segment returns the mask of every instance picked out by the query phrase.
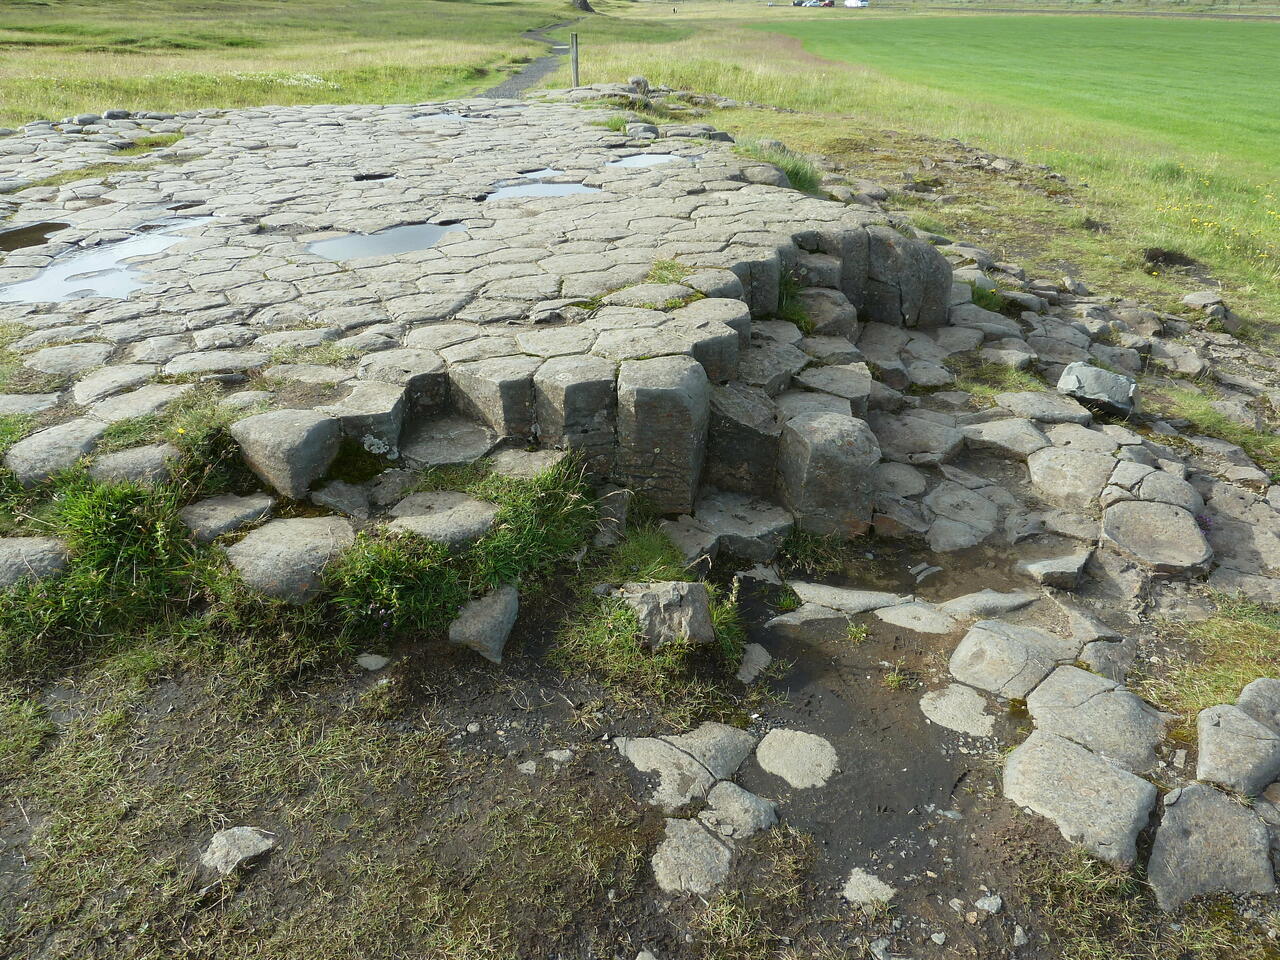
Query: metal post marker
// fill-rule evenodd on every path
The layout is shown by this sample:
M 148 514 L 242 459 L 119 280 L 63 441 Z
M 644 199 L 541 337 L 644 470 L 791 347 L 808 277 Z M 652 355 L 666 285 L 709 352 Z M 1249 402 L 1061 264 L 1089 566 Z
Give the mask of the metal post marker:
M 571 33 L 570 44 L 570 49 L 572 80 L 572 85 L 575 89 L 580 86 L 579 64 L 579 46 L 577 33 Z

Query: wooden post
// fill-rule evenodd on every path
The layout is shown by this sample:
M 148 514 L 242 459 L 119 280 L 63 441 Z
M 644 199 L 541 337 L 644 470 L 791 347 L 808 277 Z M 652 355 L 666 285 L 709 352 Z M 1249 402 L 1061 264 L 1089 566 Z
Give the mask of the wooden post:
M 571 33 L 570 44 L 570 50 L 572 81 L 572 85 L 575 89 L 580 86 L 579 61 L 579 45 L 577 33 Z

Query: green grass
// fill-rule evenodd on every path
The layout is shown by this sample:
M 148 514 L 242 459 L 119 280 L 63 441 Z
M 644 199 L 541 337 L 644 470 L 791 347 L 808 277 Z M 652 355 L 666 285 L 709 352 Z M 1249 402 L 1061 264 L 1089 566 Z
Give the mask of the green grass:
M 805 334 L 813 334 L 815 326 L 799 297 L 802 287 L 800 282 L 793 271 L 788 270 L 781 274 L 779 286 L 779 299 L 777 313 L 777 318 L 792 323 Z
M 1183 652 L 1164 658 L 1156 672 L 1142 678 L 1138 684 L 1144 696 L 1178 718 L 1175 732 L 1185 739 L 1194 739 L 1196 715 L 1203 709 L 1223 703 L 1234 703 L 1243 687 L 1254 679 L 1279 675 L 1277 665 L 1280 661 L 1280 612 L 1250 602 L 1219 598 L 1219 609 L 1215 617 L 1177 629 L 1187 643 Z
M 115 156 L 140 156 L 175 144 L 183 139 L 183 135 L 179 133 L 140 136 L 133 138 L 133 146 L 118 151 Z
M 802 155 L 791 151 L 763 145 L 759 142 L 747 139 L 738 141 L 734 151 L 743 156 L 771 164 L 784 172 L 793 188 L 806 193 L 821 194 L 821 175 L 812 162 Z
M 1149 412 L 1187 420 L 1193 425 L 1191 431 L 1220 439 L 1239 446 L 1264 470 L 1273 475 L 1280 475 L 1280 437 L 1267 430 L 1260 430 L 1237 423 L 1211 405 L 1218 397 L 1208 389 L 1198 390 L 1165 383 L 1148 383 L 1143 390 L 1143 406 Z
M 694 271 L 693 267 L 681 263 L 674 259 L 664 259 L 654 263 L 645 279 L 649 283 L 677 284 L 681 283 Z
M 1028 371 L 1020 371 L 1002 364 L 984 362 L 974 357 L 954 357 L 947 360 L 946 365 L 956 376 L 956 383 L 950 389 L 960 390 L 988 400 L 1001 393 L 1010 392 L 1043 391 L 1049 389 L 1044 381 Z
M 0 124 L 12 126 L 35 118 L 58 118 L 111 106 L 174 112 L 191 108 L 304 103 L 413 102 L 465 93 L 500 81 L 502 68 L 542 51 L 542 46 L 521 39 L 520 32 L 567 17 L 570 5 L 555 0 L 372 0 L 358 4 L 321 0 L 284 4 L 255 0 L 53 0 L 9 3 L 0 12 Z

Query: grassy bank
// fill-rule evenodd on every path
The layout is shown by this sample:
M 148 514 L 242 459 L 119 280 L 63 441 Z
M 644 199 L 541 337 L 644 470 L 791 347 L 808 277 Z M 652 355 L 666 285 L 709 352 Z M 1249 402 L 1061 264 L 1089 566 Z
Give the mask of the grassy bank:
M 501 80 L 500 68 L 543 52 L 544 46 L 521 39 L 522 31 L 568 18 L 571 6 L 559 0 L 420 0 L 372 0 L 356 4 L 325 0 L 283 3 L 260 0 L 11 0 L 0 8 L 0 126 L 114 107 L 170 111 L 203 107 L 314 103 L 409 102 L 459 95 Z

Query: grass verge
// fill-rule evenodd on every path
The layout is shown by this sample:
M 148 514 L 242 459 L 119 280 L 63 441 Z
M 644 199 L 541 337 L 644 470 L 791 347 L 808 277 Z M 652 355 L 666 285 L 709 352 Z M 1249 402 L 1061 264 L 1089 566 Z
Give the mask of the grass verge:
M 812 162 L 802 155 L 754 140 L 739 140 L 734 149 L 740 155 L 773 165 L 785 173 L 791 186 L 795 189 L 807 193 L 817 195 L 821 194 L 821 175 Z

